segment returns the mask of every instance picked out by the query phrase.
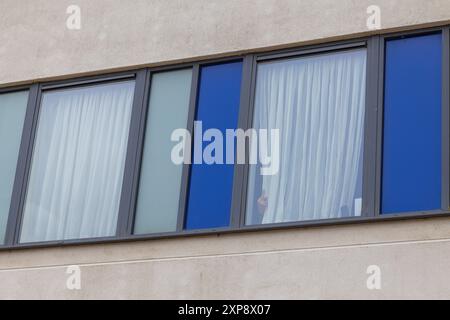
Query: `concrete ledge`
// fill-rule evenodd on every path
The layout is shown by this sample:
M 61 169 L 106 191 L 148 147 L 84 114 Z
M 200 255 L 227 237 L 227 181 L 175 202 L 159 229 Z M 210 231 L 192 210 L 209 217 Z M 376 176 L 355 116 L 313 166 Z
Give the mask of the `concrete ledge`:
M 363 224 L 330 226 L 230 234 L 154 240 L 131 242 L 30 249 L 7 251 L 0 252 L 0 270 L 20 268 L 34 268 L 86 264 L 111 263 L 133 261 L 161 259 L 174 259 L 210 256 L 254 254 L 278 251 L 290 251 L 301 250 L 318 251 L 326 249 L 367 247 L 373 245 L 399 245 L 412 242 L 445 241 L 450 240 L 450 217 L 439 218 L 417 219 L 400 221 L 378 222 Z
M 450 240 L 448 236 L 448 220 L 429 223 L 404 223 L 400 225 L 386 225 L 375 228 L 325 228 L 329 230 L 294 231 L 284 234 L 278 233 L 227 237 L 219 239 L 201 238 L 190 241 L 174 243 L 170 241 L 141 243 L 133 245 L 96 246 L 82 248 L 48 249 L 0 255 L 2 264 L 22 261 L 26 267 L 0 271 L 0 299 L 24 298 L 43 299 L 59 299 L 80 298 L 89 299 L 108 298 L 195 299 L 332 299 L 336 298 L 357 299 L 401 298 L 412 299 L 448 299 L 450 295 L 449 279 L 450 256 L 445 253 L 450 251 Z M 81 268 L 82 290 L 72 292 L 66 288 L 67 275 L 64 263 L 79 264 Z M 378 265 L 381 269 L 382 289 L 374 291 L 368 290 L 366 284 L 368 276 L 365 271 L 369 265 Z M 433 238 L 446 235 L 448 239 L 407 241 L 406 239 Z

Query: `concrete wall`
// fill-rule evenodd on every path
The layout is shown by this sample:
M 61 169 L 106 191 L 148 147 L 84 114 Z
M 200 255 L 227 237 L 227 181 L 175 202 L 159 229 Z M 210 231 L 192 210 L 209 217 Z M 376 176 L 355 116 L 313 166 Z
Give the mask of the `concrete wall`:
M 450 298 L 450 218 L 432 218 L 402 221 L 212 236 L 207 236 L 126 243 L 8 251 L 0 251 L 0 298 L 308 298 Z M 366 28 L 366 7 L 377 3 L 382 10 L 382 32 L 450 23 L 450 0 L 227 0 L 95 0 L 0 0 L 0 86 L 129 68 L 135 66 L 154 65 L 214 56 L 345 38 L 371 33 Z M 69 4 L 78 4 L 82 10 L 82 28 L 78 32 L 66 29 L 66 9 Z M 66 289 L 67 265 L 81 265 L 82 275 L 82 291 L 70 291 Z M 382 291 L 369 291 L 366 286 L 366 270 L 369 265 L 379 265 L 382 272 Z
M 258 49 L 324 41 L 326 39 L 348 37 L 368 33 L 366 22 L 368 15 L 365 10 L 370 4 L 380 5 L 382 16 L 382 28 L 386 31 L 416 25 L 442 24 L 450 21 L 450 1 L 446 0 L 234 0 L 94 0 L 0 0 L 0 85 L 104 70 L 119 69 L 132 66 L 156 64 Z M 81 30 L 75 31 L 66 29 L 66 8 L 71 4 L 77 4 L 81 7 L 82 21 Z
M 105 244 L 45 249 L 32 249 L 0 253 L 0 298 L 110 298 L 231 299 L 280 299 L 347 298 L 352 299 L 403 298 L 450 299 L 450 218 L 375 223 L 242 234 L 235 234 L 114 244 Z M 79 265 L 81 269 L 81 290 L 70 291 L 66 287 L 68 265 Z M 378 265 L 381 269 L 381 290 L 367 290 L 367 268 L 371 265 Z

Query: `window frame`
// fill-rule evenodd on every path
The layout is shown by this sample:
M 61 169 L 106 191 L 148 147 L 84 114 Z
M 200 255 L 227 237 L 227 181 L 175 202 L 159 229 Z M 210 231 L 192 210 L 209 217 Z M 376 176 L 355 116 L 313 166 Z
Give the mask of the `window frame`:
M 29 112 L 36 100 L 37 85 L 23 85 L 12 87 L 0 88 L 0 94 L 4 94 L 24 91 L 28 91 L 28 97 L 21 140 L 19 148 L 19 153 L 13 185 L 13 189 L 9 206 L 10 206 L 7 221 L 4 239 L 2 245 L 0 241 L 0 248 L 9 246 L 13 243 L 12 239 L 17 223 L 15 215 L 11 213 L 16 212 L 17 199 L 17 195 L 20 194 L 22 177 L 23 175 L 23 168 L 25 164 L 22 158 L 22 152 L 28 148 L 27 142 L 24 136 L 30 133 L 31 128 L 27 127 L 28 120 L 33 116 Z
M 189 189 L 192 165 L 183 164 L 182 177 L 176 231 L 170 232 L 164 232 L 139 235 L 133 234 L 134 228 L 135 217 L 139 187 L 140 171 L 142 167 L 142 162 L 147 116 L 149 109 L 150 91 L 152 75 L 161 72 L 167 72 L 186 69 L 192 69 L 192 77 L 189 102 L 188 119 L 186 129 L 192 133 L 194 130 L 194 122 L 196 117 L 200 80 L 201 67 L 223 63 L 229 63 L 239 61 L 243 61 L 243 77 L 247 74 L 245 69 L 246 63 L 250 62 L 248 56 L 232 56 L 224 58 L 203 60 L 198 62 L 187 63 L 171 66 L 166 66 L 148 69 L 147 80 L 148 86 L 146 96 L 143 102 L 143 111 L 141 121 L 141 126 L 138 138 L 138 148 L 136 156 L 136 163 L 133 174 L 134 180 L 130 199 L 131 203 L 125 237 L 137 238 L 146 237 L 160 237 L 203 233 L 206 232 L 224 232 L 229 231 L 232 227 L 234 216 L 235 208 L 239 203 L 236 192 L 239 173 L 236 168 L 239 165 L 235 164 L 231 205 L 232 209 L 230 216 L 230 227 L 212 228 L 193 230 L 186 230 L 185 225 L 187 210 L 187 202 L 189 194 Z M 245 94 L 244 82 L 243 78 L 241 88 L 241 98 L 239 114 L 238 127 L 240 127 L 243 108 L 242 99 Z
M 208 59 L 162 66 L 140 68 L 122 72 L 105 73 L 99 75 L 36 83 L 22 86 L 0 88 L 0 93 L 28 90 L 29 95 L 10 208 L 4 245 L 0 245 L 0 250 L 71 245 L 120 242 L 219 234 L 325 226 L 423 218 L 450 216 L 450 30 L 449 26 L 437 27 L 377 35 L 278 50 L 233 55 L 224 58 Z M 364 131 L 363 197 L 362 216 L 258 225 L 245 225 L 249 164 L 235 164 L 230 220 L 230 227 L 195 230 L 184 230 L 191 165 L 183 165 L 182 182 L 176 231 L 138 235 L 133 234 L 135 216 L 149 105 L 152 75 L 156 73 L 186 69 L 192 69 L 192 79 L 187 127 L 192 133 L 197 104 L 200 70 L 201 66 L 243 60 L 243 68 L 238 128 L 246 130 L 252 127 L 253 121 L 257 65 L 261 61 L 296 57 L 365 47 L 367 54 L 366 95 Z M 135 90 L 118 218 L 116 235 L 111 237 L 79 239 L 43 242 L 19 243 L 24 201 L 27 188 L 39 112 L 41 105 L 42 92 L 46 90 L 111 82 L 135 78 Z M 380 215 L 383 123 L 385 41 L 398 37 L 421 35 L 441 31 L 443 42 L 442 85 L 442 209 L 433 211 L 400 213 L 385 215 Z
M 5 245 L 11 247 L 17 247 L 39 245 L 56 245 L 68 243 L 75 243 L 81 240 L 94 242 L 100 239 L 105 240 L 112 239 L 116 239 L 121 226 L 121 217 L 125 210 L 122 206 L 126 192 L 125 187 L 127 183 L 125 179 L 126 174 L 124 174 L 118 218 L 116 236 L 109 237 L 66 240 L 42 241 L 20 243 L 20 239 L 28 182 L 30 175 L 34 146 L 42 103 L 42 95 L 44 91 L 49 91 L 53 90 L 96 85 L 101 84 L 118 82 L 128 80 L 135 80 L 135 87 L 130 128 L 128 140 L 129 145 L 132 141 L 131 136 L 136 126 L 134 125 L 135 115 L 139 108 L 141 97 L 139 97 L 138 79 L 143 76 L 140 70 L 89 77 L 77 78 L 73 80 L 65 80 L 46 82 L 35 84 L 31 86 L 20 150 L 19 153 L 19 162 L 13 189 L 13 197 L 11 204 L 7 227 Z M 128 159 L 131 146 L 127 146 L 126 163 L 130 162 Z
M 392 33 L 380 36 L 380 55 L 378 93 L 378 105 L 379 107 L 377 129 L 377 160 L 375 195 L 375 216 L 380 217 L 391 216 L 396 217 L 404 215 L 416 216 L 441 215 L 446 215 L 450 214 L 450 97 L 449 93 L 450 83 L 450 26 L 438 27 Z M 442 88 L 441 95 L 441 174 L 441 209 L 437 210 L 408 212 L 389 213 L 384 215 L 381 213 L 382 181 L 383 136 L 384 106 L 385 94 L 384 96 L 385 71 L 386 41 L 435 34 L 440 32 L 442 36 L 442 79 L 441 84 Z

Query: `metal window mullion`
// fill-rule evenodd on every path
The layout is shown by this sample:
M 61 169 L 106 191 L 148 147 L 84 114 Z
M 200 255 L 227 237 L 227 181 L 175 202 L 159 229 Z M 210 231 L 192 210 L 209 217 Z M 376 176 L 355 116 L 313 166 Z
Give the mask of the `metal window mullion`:
M 230 224 L 231 228 L 238 228 L 241 226 L 242 216 L 245 215 L 244 196 L 244 190 L 246 182 L 245 177 L 245 171 L 249 168 L 244 164 L 237 164 L 237 154 L 235 154 L 234 176 L 233 181 L 232 203 L 231 207 Z M 254 59 L 254 55 L 246 55 L 243 60 L 243 66 L 241 90 L 240 106 L 239 111 L 238 129 L 241 129 L 245 131 L 251 127 L 249 120 L 250 112 L 252 73 Z M 246 159 L 248 154 L 246 145 L 245 149 L 246 151 Z M 235 150 L 239 150 L 236 147 Z
M 383 147 L 383 133 L 384 111 L 384 79 L 385 67 L 384 69 L 385 61 L 385 37 L 380 35 L 378 43 L 378 72 L 377 95 L 377 112 L 376 119 L 377 123 L 376 144 L 376 167 L 375 188 L 374 192 L 375 198 L 375 210 L 374 215 L 378 216 L 382 214 L 381 210 L 382 182 L 382 169 Z
M 142 137 L 143 125 L 142 123 L 145 106 L 146 97 L 148 96 L 148 69 L 142 69 L 136 73 L 135 82 L 135 88 L 130 125 L 126 158 L 122 188 L 117 227 L 116 236 L 123 237 L 131 235 L 131 223 L 134 213 L 134 207 L 138 176 L 138 168 L 140 163 L 139 159 Z
M 380 61 L 379 56 L 380 36 L 374 36 L 368 39 L 367 46 L 367 63 L 366 86 L 366 103 L 365 107 L 363 157 L 363 195 L 362 216 L 370 217 L 376 215 L 376 199 L 377 177 L 377 151 L 378 137 L 377 132 L 379 129 L 378 124 L 379 102 L 378 88 L 379 84 L 379 67 Z
M 442 185 L 441 208 L 444 212 L 450 210 L 449 206 L 450 196 L 450 118 L 450 96 L 449 92 L 450 88 L 450 29 L 447 27 L 442 30 L 442 104 L 442 170 L 442 182 L 441 180 Z
M 27 186 L 29 167 L 30 169 L 32 151 L 39 106 L 39 102 L 41 94 L 39 84 L 35 84 L 30 87 L 28 100 L 24 123 L 24 128 L 23 128 L 18 160 L 16 168 L 15 178 L 6 232 L 5 239 L 5 245 L 14 245 L 19 243 L 20 234 L 20 226 L 22 218 L 23 204 L 25 197 Z
M 189 110 L 188 113 L 187 129 L 191 134 L 191 150 L 193 150 L 193 145 L 194 123 L 196 115 L 198 91 L 199 87 L 200 75 L 200 66 L 198 63 L 193 65 L 192 78 L 190 94 Z M 181 191 L 180 193 L 178 215 L 177 220 L 177 232 L 183 232 L 184 228 L 186 215 L 189 187 L 191 168 L 191 164 L 184 164 L 182 172 Z
M 251 59 L 250 79 L 249 82 L 248 102 L 246 121 L 245 125 L 247 129 L 249 128 L 253 128 L 253 122 L 255 107 L 256 82 L 257 72 L 257 66 L 258 64 L 256 56 L 253 55 Z M 251 147 L 248 143 L 246 150 L 246 162 L 244 166 L 242 181 L 243 179 L 242 189 L 242 193 L 241 198 L 239 223 L 240 227 L 244 227 L 246 224 L 247 196 L 248 194 L 248 181 L 251 167 L 250 162 L 250 151 Z

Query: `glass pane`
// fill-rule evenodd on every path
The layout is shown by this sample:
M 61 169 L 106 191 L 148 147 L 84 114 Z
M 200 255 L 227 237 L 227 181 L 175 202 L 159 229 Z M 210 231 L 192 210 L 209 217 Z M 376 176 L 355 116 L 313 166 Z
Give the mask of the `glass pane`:
M 171 140 L 171 136 L 174 130 L 187 127 L 191 84 L 192 78 L 192 69 L 160 73 L 152 76 L 150 102 L 147 120 L 147 128 L 141 172 L 140 184 L 135 224 L 135 233 L 140 234 L 176 231 L 183 166 L 174 164 L 171 160 L 171 154 L 174 144 Z
M 36 136 L 21 233 L 21 243 L 28 242 L 102 237 L 115 235 L 118 215 L 134 90 L 134 80 L 72 89 L 50 91 L 43 94 L 37 132 Z
M 273 154 L 272 158 L 279 155 L 279 171 L 273 170 L 274 174 L 262 175 L 261 170 L 265 166 L 251 165 L 248 190 L 246 223 L 250 225 L 324 219 L 357 216 L 361 215 L 362 193 L 362 179 L 366 68 L 366 51 L 362 49 L 261 63 L 258 66 L 254 120 L 254 129 L 268 129 L 267 138 L 262 141 L 261 131 L 258 136 L 260 150 L 264 140 L 274 143 L 270 138 L 271 130 L 280 130 L 279 154 Z M 269 143 L 268 149 L 275 151 Z
M 4 239 L 9 212 L 18 157 L 21 140 L 24 121 L 28 99 L 28 91 L 22 91 L 20 92 L 8 93 L 0 95 L 0 168 L 0 244 L 4 244 Z
M 233 185 L 234 164 L 206 164 L 202 160 L 203 164 L 192 164 L 186 223 L 186 229 L 198 229 L 222 227 L 229 226 L 230 221 L 231 201 Z M 201 68 L 201 75 L 198 100 L 196 121 L 201 121 L 202 133 L 204 133 L 209 129 L 214 129 L 219 131 L 224 138 L 227 129 L 236 129 L 238 124 L 242 70 L 242 62 L 234 62 L 208 66 Z M 201 154 L 211 142 L 202 141 L 201 150 L 197 151 L 197 155 Z M 225 143 L 223 143 L 222 155 L 226 155 Z M 194 137 L 195 141 L 200 137 Z
M 423 36 L 386 41 L 384 124 L 383 167 L 382 180 L 382 214 L 440 209 L 441 205 L 441 98 L 442 40 L 441 33 Z

